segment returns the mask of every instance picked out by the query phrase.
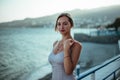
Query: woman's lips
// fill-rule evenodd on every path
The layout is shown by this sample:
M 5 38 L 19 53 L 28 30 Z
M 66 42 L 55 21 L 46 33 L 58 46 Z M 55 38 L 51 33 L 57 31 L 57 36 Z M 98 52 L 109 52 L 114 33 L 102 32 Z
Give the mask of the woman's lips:
M 61 30 L 59 31 L 64 32 L 66 30 Z

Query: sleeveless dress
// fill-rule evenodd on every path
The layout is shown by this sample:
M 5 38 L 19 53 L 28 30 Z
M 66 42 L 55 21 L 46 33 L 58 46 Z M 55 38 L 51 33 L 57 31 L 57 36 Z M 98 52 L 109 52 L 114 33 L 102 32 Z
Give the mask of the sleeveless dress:
M 74 75 L 73 74 L 69 75 L 66 74 L 64 68 L 64 52 L 62 51 L 56 54 L 54 54 L 53 49 L 48 58 L 48 59 L 50 63 L 52 66 L 52 80 L 75 80 Z

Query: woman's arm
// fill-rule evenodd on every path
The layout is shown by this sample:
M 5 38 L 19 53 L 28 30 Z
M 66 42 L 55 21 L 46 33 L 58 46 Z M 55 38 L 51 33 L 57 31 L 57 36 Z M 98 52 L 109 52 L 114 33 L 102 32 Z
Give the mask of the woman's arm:
M 71 74 L 73 73 L 74 68 L 75 68 L 79 58 L 81 50 L 82 47 L 80 43 L 73 40 L 74 41 L 69 40 L 71 41 L 68 40 L 64 45 L 67 45 L 65 46 L 64 47 L 64 67 L 66 74 L 70 75 Z M 70 52 L 70 47 L 72 46 L 71 50 L 72 48 L 72 51 L 70 54 L 69 50 Z M 69 55 L 71 54 L 71 56 Z

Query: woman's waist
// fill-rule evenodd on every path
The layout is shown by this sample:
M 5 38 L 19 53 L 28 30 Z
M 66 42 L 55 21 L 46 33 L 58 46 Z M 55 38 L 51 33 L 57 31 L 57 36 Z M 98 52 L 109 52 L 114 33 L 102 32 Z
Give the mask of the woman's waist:
M 62 70 L 63 71 L 64 70 L 64 66 L 62 65 L 54 64 L 53 66 L 52 64 L 52 69 L 54 70 L 58 69 L 56 70 Z

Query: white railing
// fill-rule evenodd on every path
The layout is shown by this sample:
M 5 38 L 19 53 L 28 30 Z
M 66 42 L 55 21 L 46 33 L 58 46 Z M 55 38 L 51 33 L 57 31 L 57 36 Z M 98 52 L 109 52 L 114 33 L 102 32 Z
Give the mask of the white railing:
M 120 62 L 120 55 L 117 56 L 116 56 L 113 58 L 109 60 L 102 64 L 92 68 L 88 71 L 84 72 L 80 74 L 79 71 L 80 71 L 80 67 L 81 66 L 77 65 L 77 80 L 80 80 L 88 76 L 92 76 L 89 78 L 92 78 L 88 80 L 95 80 L 96 78 L 96 74 L 95 76 L 96 71 L 97 71 L 112 63 L 118 60 L 119 60 L 119 64 Z M 102 80 L 106 80 L 107 78 L 113 75 L 113 79 L 116 80 L 117 76 L 116 77 L 116 72 L 120 70 L 120 66 L 112 72 L 105 76 Z M 102 77 L 102 76 L 101 75 L 101 77 Z

